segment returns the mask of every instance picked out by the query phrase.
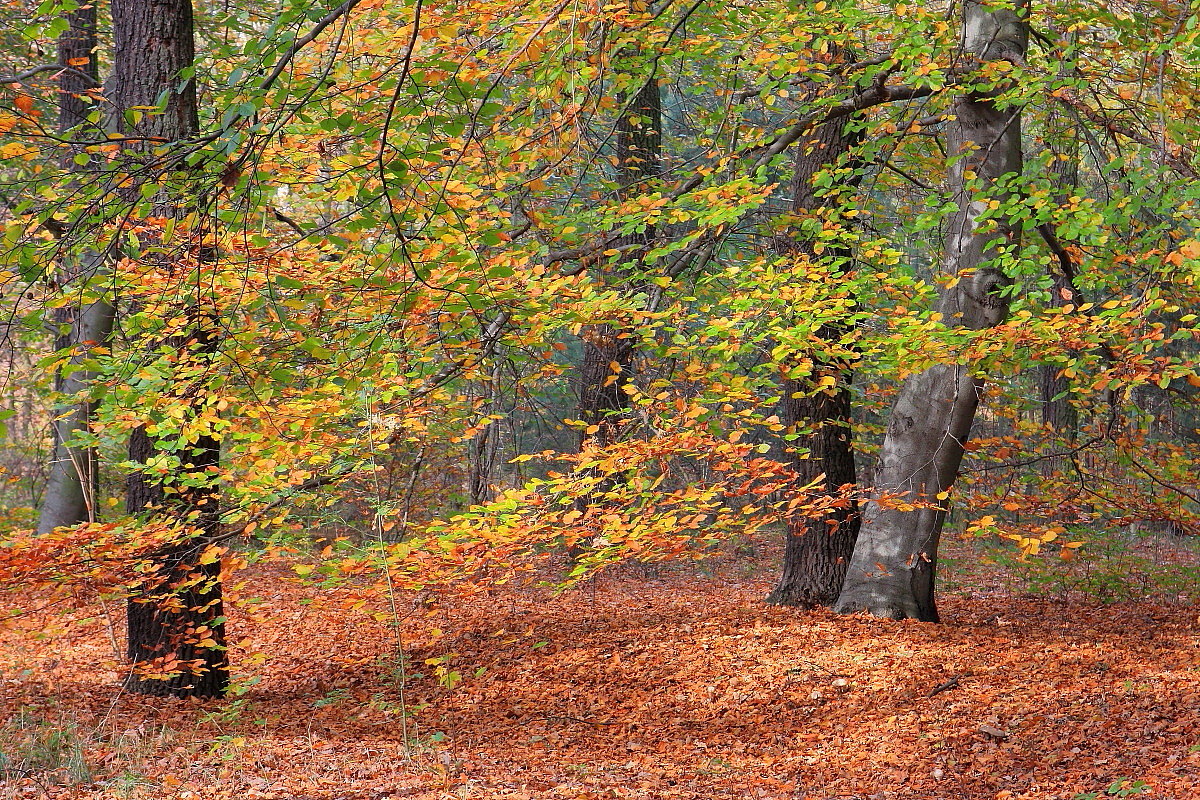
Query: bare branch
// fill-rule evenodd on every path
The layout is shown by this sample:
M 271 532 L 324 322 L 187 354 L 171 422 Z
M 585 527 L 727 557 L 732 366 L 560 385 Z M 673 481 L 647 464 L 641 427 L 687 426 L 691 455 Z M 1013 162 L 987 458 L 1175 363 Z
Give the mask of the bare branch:
M 288 49 L 276 64 L 271 73 L 260 83 L 259 88 L 265 90 L 271 87 L 287 68 L 299 51 L 316 39 L 325 29 L 355 8 L 362 0 L 346 0 L 316 23 L 312 29 L 304 36 L 296 40 Z
M 28 79 L 42 73 L 49 72 L 68 73 L 84 80 L 93 88 L 100 88 L 100 84 L 96 82 L 95 78 L 87 73 L 69 66 L 58 64 L 43 64 L 28 69 L 20 73 L 10 76 L 0 76 L 0 84 L 22 83 Z

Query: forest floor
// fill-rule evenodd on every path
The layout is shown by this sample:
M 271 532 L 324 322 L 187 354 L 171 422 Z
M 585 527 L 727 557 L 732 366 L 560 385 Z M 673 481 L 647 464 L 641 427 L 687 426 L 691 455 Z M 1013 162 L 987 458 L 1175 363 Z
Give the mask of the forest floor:
M 1178 595 L 1105 603 L 1087 594 L 1027 595 L 1029 576 L 983 567 L 967 544 L 950 544 L 950 557 L 969 566 L 941 601 L 944 625 L 883 621 L 763 606 L 779 557 L 771 547 L 697 563 L 622 568 L 558 596 L 533 588 L 505 588 L 490 596 L 458 600 L 400 599 L 399 628 L 386 622 L 386 599 L 361 609 L 352 590 L 325 590 L 301 582 L 282 564 L 252 567 L 230 613 L 231 656 L 240 674 L 232 698 L 201 704 L 121 694 L 116 639 L 98 605 L 90 621 L 71 622 L 51 611 L 16 613 L 0 627 L 0 797 L 353 799 L 534 798 L 888 798 L 1100 800 L 1141 795 L 1176 800 L 1200 797 L 1200 610 Z M 32 599 L 0 598 L 10 611 Z

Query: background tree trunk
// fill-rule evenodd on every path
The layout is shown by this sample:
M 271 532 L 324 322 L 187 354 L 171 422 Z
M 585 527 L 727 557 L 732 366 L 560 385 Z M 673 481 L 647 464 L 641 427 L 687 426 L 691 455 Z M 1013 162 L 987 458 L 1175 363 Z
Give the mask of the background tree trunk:
M 222 695 L 228 683 L 218 563 L 200 564 L 198 560 L 219 528 L 218 500 L 213 476 L 219 461 L 220 442 L 215 436 L 201 436 L 179 452 L 181 476 L 151 477 L 139 471 L 130 475 L 127 486 L 127 512 L 148 518 L 159 517 L 195 530 L 195 535 L 157 554 L 157 572 L 128 604 L 128 655 L 134 664 L 155 663 L 145 674 L 136 671 L 127 679 L 127 688 L 141 694 L 209 697 Z M 138 185 L 162 170 L 182 170 L 184 165 L 170 161 L 170 144 L 194 138 L 199 128 L 195 83 L 180 77 L 194 62 L 193 15 L 191 0 L 112 0 L 114 69 L 113 100 L 123 135 L 144 138 L 123 153 Z M 200 296 L 185 300 L 190 333 L 168 338 L 177 365 L 210 364 L 219 344 L 215 314 L 202 309 Z M 142 427 L 131 435 L 129 453 L 132 462 L 144 464 L 160 452 L 159 443 Z M 155 213 L 161 216 L 180 216 L 183 209 L 179 198 L 161 196 Z M 179 386 L 178 400 L 195 399 L 203 393 L 203 384 Z M 135 108 L 161 105 L 162 113 L 144 113 L 136 118 L 124 113 Z M 200 249 L 202 232 L 194 231 L 194 246 Z
M 590 326 L 582 335 L 583 355 L 580 371 L 578 417 L 589 426 L 600 426 L 598 433 L 581 435 L 580 447 L 595 435 L 602 446 L 612 442 L 614 434 L 612 428 L 629 409 L 629 398 L 624 388 L 632 377 L 634 348 L 628 332 L 608 323 Z M 619 191 L 622 198 L 632 197 L 661 172 L 661 140 L 662 126 L 660 92 L 656 76 L 652 73 L 625 105 L 616 127 L 616 151 Z M 643 254 L 636 249 L 612 270 L 611 281 L 626 285 L 635 279 L 630 273 Z M 647 226 L 645 232 L 633 234 L 617 242 L 614 247 L 647 244 L 655 238 L 654 226 Z
M 837 497 L 845 486 L 857 482 L 851 425 L 851 363 L 815 354 L 811 376 L 783 381 L 780 419 L 789 432 L 808 431 L 789 444 L 789 461 L 798 476 L 798 489 L 820 480 L 824 494 Z M 858 534 L 860 520 L 853 497 L 845 497 L 845 504 L 822 518 L 803 517 L 788 519 L 781 580 L 766 600 L 770 604 L 810 607 L 830 605 L 837 599 Z M 795 161 L 795 189 L 793 209 L 797 214 L 819 212 L 829 204 L 842 204 L 846 199 L 843 193 L 818 192 L 813 178 L 843 161 L 862 137 L 843 119 L 820 126 L 798 143 Z M 809 263 L 823 264 L 829 271 L 828 281 L 838 282 L 853 254 L 847 246 L 828 247 L 820 257 L 809 242 L 785 234 L 777 238 L 778 249 L 807 255 Z M 840 350 L 847 328 L 841 325 L 824 325 L 816 335 L 833 351 Z M 853 162 L 844 166 L 850 172 L 846 187 L 856 183 Z M 823 377 L 831 377 L 837 382 L 831 387 L 819 388 Z
M 625 388 L 633 378 L 635 349 L 631 332 L 613 323 L 588 325 L 581 333 L 583 352 L 579 369 L 577 419 L 584 424 L 577 443 L 580 452 L 591 443 L 603 449 L 619 439 L 621 423 L 627 420 L 630 404 Z M 643 84 L 624 105 L 615 130 L 618 190 L 622 199 L 633 196 L 660 174 L 662 124 L 660 90 L 653 68 Z M 630 293 L 637 291 L 637 269 L 645 250 L 635 246 L 616 266 L 606 268 L 605 280 Z M 655 237 L 654 227 L 648 225 L 644 231 L 616 241 L 614 248 L 649 244 Z M 576 509 L 585 510 L 592 504 L 591 496 L 576 500 Z M 572 561 L 581 553 L 579 545 L 572 548 Z M 634 54 L 624 53 L 624 58 L 632 58 Z
M 98 462 L 95 448 L 73 444 L 78 435 L 88 430 L 93 411 L 90 402 L 78 398 L 89 389 L 95 375 L 79 366 L 91 347 L 108 343 L 113 328 L 115 311 L 111 303 L 103 299 L 81 304 L 67 304 L 54 309 L 57 351 L 73 350 L 69 365 L 55 377 L 55 389 L 64 400 L 54 410 L 53 431 L 54 449 L 48 468 L 46 488 L 39 511 L 38 533 L 47 533 L 55 528 L 95 520 L 98 485 Z M 86 125 L 88 114 L 96 107 L 86 96 L 100 85 L 95 51 L 97 44 L 97 13 L 94 5 L 86 5 L 64 15 L 69 27 L 58 39 L 58 64 L 65 68 L 59 75 L 58 130 L 61 135 Z M 103 254 L 86 251 L 77 256 L 66 258 L 56 280 L 64 296 L 76 291 L 83 293 L 88 282 L 103 265 Z M 81 148 L 68 148 L 62 159 L 63 168 L 74 173 L 92 172 L 92 166 L 74 161 Z
M 844 613 L 866 610 L 877 616 L 937 621 L 934 581 L 939 540 L 948 505 L 945 495 L 956 479 L 984 382 L 963 365 L 937 365 L 905 381 L 889 420 L 855 552 L 835 610 Z M 946 240 L 945 271 L 959 279 L 944 290 L 939 307 L 945 324 L 980 330 L 1000 323 L 1007 313 L 1006 276 L 992 261 L 1001 245 L 1017 245 L 1019 230 L 999 220 L 981 226 L 979 218 L 986 205 L 979 196 L 994 197 L 1001 177 L 1022 172 L 1020 110 L 996 106 L 991 96 L 974 93 L 958 97 L 952 109 L 948 152 L 955 157 L 948 174 L 956 196 L 957 211 L 950 220 Z M 1027 40 L 1025 17 L 1012 10 L 987 8 L 976 0 L 964 4 L 964 54 L 980 62 L 1003 60 L 1022 62 Z M 889 497 L 924 506 L 911 511 L 898 506 Z
M 1048 110 L 1045 139 L 1047 147 L 1052 154 L 1051 172 L 1059 204 L 1064 203 L 1078 189 L 1080 147 L 1078 125 L 1058 104 L 1051 104 Z M 1061 368 L 1052 364 L 1043 364 L 1038 367 L 1042 422 L 1054 432 L 1071 440 L 1075 438 L 1079 425 L 1078 411 L 1065 394 L 1071 388 L 1068 379 L 1060 374 Z M 1056 270 L 1053 274 L 1051 305 L 1060 307 L 1069 303 L 1078 306 L 1084 301 L 1075 295 L 1070 277 Z M 1063 61 L 1059 75 L 1069 78 L 1073 63 Z M 1047 473 L 1057 468 L 1056 460 L 1047 460 L 1043 466 Z M 1067 35 L 1067 41 L 1073 45 L 1078 34 L 1072 32 Z

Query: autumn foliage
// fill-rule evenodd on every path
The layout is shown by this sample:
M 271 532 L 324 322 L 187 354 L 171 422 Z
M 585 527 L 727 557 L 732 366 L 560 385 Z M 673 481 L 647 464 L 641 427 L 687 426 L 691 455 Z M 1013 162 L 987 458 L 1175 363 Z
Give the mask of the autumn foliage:
M 1091 567 L 1138 553 L 1145 532 L 1167 535 L 1186 578 L 1187 539 L 1200 529 L 1196 192 L 1197 15 L 1186 3 L 764 3 L 407 2 L 159 4 L 186 65 L 138 72 L 138 42 L 110 53 L 153 7 L 122 0 L 99 14 L 119 29 L 78 53 L 92 7 L 70 2 L 0 4 L 0 181 L 5 450 L 0 469 L 0 592 L 6 598 L 0 769 L 31 792 L 59 767 L 18 766 L 5 741 L 33 742 L 60 698 L 93 777 L 75 782 L 104 797 L 141 747 L 175 760 L 169 769 L 136 768 L 155 792 L 342 797 L 324 768 L 359 747 L 363 774 L 343 776 L 354 792 L 421 796 L 966 797 L 1185 797 L 1194 760 L 1186 740 L 1188 688 L 1187 588 L 1105 610 Z M 780 532 L 821 532 L 857 515 L 888 557 L 858 570 L 868 579 L 937 564 L 939 536 L 951 550 L 941 575 L 974 581 L 966 595 L 949 595 L 944 630 L 763 608 Z M 880 479 L 890 440 L 965 396 L 972 416 L 932 440 L 958 448 L 935 482 Z M 233 665 L 230 700 L 201 709 L 111 695 L 111 684 L 181 681 Z M 77 525 L 43 524 L 46 454 L 79 485 Z M 971 106 L 997 118 L 1018 168 L 997 173 L 959 113 Z M 815 435 L 842 430 L 855 481 L 814 479 Z M 930 533 L 912 548 L 869 526 L 886 512 L 930 521 Z M 939 369 L 958 388 L 904 416 L 897 400 Z M 1039 570 L 1058 601 L 1078 589 L 1087 603 L 1034 601 L 998 584 Z M 162 635 L 120 655 L 120 607 Z M 838 420 L 785 413 L 837 395 L 852 408 Z M 843 150 L 815 156 L 823 125 L 836 127 Z M 96 308 L 112 315 L 103 333 L 87 336 L 82 320 Z M 885 616 L 920 616 L 897 606 L 859 604 Z M 966 324 L 965 302 L 984 310 L 988 324 Z M 195 723 L 207 738 L 167 741 Z

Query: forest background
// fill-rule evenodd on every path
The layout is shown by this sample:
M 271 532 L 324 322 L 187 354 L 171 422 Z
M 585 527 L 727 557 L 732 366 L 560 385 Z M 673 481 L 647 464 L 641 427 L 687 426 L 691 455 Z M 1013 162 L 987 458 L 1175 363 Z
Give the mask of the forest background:
M 1089 601 L 1155 592 L 1189 602 L 1194 584 L 1187 539 L 1197 529 L 1196 192 L 1197 16 L 1188 3 L 704 3 L 343 3 L 44 2 L 6 4 L 0 104 L 6 381 L 0 586 L 12 596 L 14 631 L 30 620 L 108 624 L 128 693 L 178 697 L 243 697 L 256 677 L 230 665 L 227 625 L 253 581 L 293 581 L 392 627 L 395 664 L 407 664 L 401 633 L 434 606 L 471 608 L 480 593 L 544 598 L 627 566 L 765 552 L 777 574 L 760 601 L 937 622 L 935 579 L 941 540 Z M 1139 586 L 1125 576 L 1145 531 L 1169 537 L 1172 565 Z M 430 679 L 448 692 L 464 679 L 449 649 L 428 659 Z M 1009 736 L 989 721 L 976 730 L 995 746 Z M 1118 794 L 1134 784 L 1116 777 L 1096 790 Z M 724 601 L 748 596 L 733 580 Z

